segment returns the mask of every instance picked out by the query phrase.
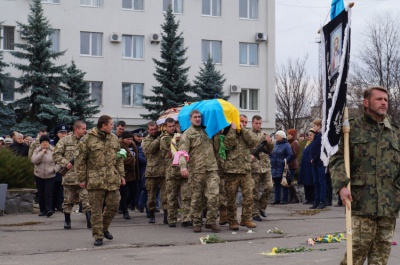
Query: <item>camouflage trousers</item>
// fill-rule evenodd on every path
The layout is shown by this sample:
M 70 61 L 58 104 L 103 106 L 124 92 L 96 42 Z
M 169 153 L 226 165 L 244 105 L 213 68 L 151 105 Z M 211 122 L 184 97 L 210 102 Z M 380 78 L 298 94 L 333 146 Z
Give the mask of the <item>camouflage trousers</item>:
M 95 239 L 104 239 L 104 231 L 107 231 L 110 225 L 112 220 L 116 214 L 118 209 L 120 199 L 120 195 L 119 190 L 110 191 L 104 190 L 89 190 L 89 202 L 91 206 L 91 214 L 92 234 Z M 103 209 L 104 203 L 105 204 L 104 211 Z
M 224 177 L 220 177 L 219 192 L 219 210 L 222 211 L 226 211 L 227 209 L 227 202 L 225 186 L 225 181 Z
M 270 171 L 269 171 L 265 173 L 252 173 L 252 177 L 254 181 L 253 198 L 253 216 L 257 216 L 259 215 L 259 211 L 267 209 L 266 208 L 268 203 L 269 197 L 273 187 L 272 182 Z M 260 197 L 260 193 L 261 191 L 261 195 Z
M 197 173 L 189 175 L 189 185 L 192 193 L 191 198 L 191 205 L 193 224 L 195 226 L 203 226 L 202 217 L 203 209 L 207 208 L 206 224 L 215 224 L 217 219 L 219 203 L 219 187 L 220 179 L 216 170 L 203 173 Z
M 368 265 L 385 265 L 387 264 L 391 249 L 396 222 L 396 218 L 386 217 L 376 217 L 354 216 L 353 215 L 352 220 L 353 242 L 352 246 L 353 250 L 353 265 L 363 265 L 366 259 L 368 258 Z M 346 253 L 340 265 L 347 265 L 347 253 Z
M 237 223 L 237 206 L 236 201 L 237 193 L 240 186 L 243 197 L 241 221 L 248 221 L 252 219 L 253 196 L 254 182 L 252 178 L 251 174 L 225 174 L 225 187 L 227 196 L 227 200 L 228 220 L 230 224 Z
M 167 199 L 166 184 L 165 177 L 149 177 L 151 178 L 146 178 L 146 182 L 145 184 L 148 195 L 147 204 L 148 211 L 153 212 L 156 210 L 156 196 L 158 188 L 160 187 L 161 191 L 161 197 L 162 209 L 165 210 L 167 209 Z
M 65 213 L 72 213 L 72 209 L 74 204 L 78 204 L 81 200 L 82 204 L 82 209 L 84 213 L 85 213 L 91 210 L 89 202 L 88 192 L 86 189 L 82 189 L 79 185 L 65 185 L 63 186 L 64 192 L 64 198 L 62 206 L 64 214 Z
M 167 181 L 166 185 L 167 197 L 168 221 L 169 224 L 177 222 L 178 212 L 179 207 L 180 209 L 179 200 L 179 196 L 181 199 L 182 217 L 182 221 L 185 222 L 191 221 L 191 210 L 190 206 L 191 200 L 191 191 L 189 187 L 187 178 L 183 178 L 179 176 L 167 176 Z

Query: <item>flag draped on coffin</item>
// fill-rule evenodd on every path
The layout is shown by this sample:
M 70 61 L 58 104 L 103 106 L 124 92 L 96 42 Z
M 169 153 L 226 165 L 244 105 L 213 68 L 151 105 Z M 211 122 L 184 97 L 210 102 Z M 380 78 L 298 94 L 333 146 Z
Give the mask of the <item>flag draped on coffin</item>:
M 344 108 L 346 104 L 347 83 L 350 55 L 350 44 L 351 8 L 348 7 L 335 16 L 331 21 L 322 28 L 321 33 L 322 57 L 322 72 L 323 88 L 322 86 L 324 100 L 323 105 L 323 118 L 321 159 L 326 167 L 329 162 L 329 157 L 337 151 L 341 136 Z M 332 5 L 332 9 L 334 3 L 339 1 L 333 0 Z

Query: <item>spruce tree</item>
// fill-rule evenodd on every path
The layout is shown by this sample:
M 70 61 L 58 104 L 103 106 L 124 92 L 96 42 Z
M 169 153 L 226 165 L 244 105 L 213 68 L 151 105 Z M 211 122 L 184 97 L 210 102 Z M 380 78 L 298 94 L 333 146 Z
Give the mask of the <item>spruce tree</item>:
M 64 78 L 64 82 L 67 87 L 63 88 L 67 94 L 69 99 L 66 104 L 69 110 L 69 115 L 77 119 L 85 121 L 89 127 L 93 127 L 93 122 L 87 119 L 100 112 L 97 105 L 91 105 L 96 101 L 90 99 L 89 87 L 88 83 L 84 81 L 84 77 L 86 73 L 78 69 L 74 61 L 72 61 L 70 66 L 66 68 L 66 73 Z
M 15 123 L 15 113 L 12 108 L 0 101 L 0 135 L 5 135 L 9 133 L 9 128 L 12 127 Z M 3 53 L 4 52 L 0 51 L 0 93 L 5 93 L 5 83 L 6 79 L 10 78 L 10 74 L 3 72 L 5 71 L 4 69 L 9 66 L 3 59 Z M 0 28 L 2 27 L 2 23 L 0 23 Z M 1 42 L 1 38 L 0 36 L 0 40 Z
M 199 75 L 195 77 L 194 84 L 194 93 L 198 96 L 197 100 L 204 100 L 216 98 L 220 98 L 225 100 L 229 100 L 229 96 L 224 96 L 223 86 L 226 80 L 223 75 L 219 71 L 215 69 L 215 66 L 211 57 L 204 63 L 204 68 L 200 67 Z
M 40 0 L 34 0 L 30 7 L 30 11 L 27 24 L 17 22 L 17 24 L 26 37 L 27 43 L 23 44 L 19 43 L 14 46 L 20 50 L 11 52 L 12 55 L 19 59 L 22 63 L 14 63 L 13 66 L 22 72 L 22 76 L 16 79 L 21 86 L 15 90 L 24 96 L 13 103 L 16 113 L 17 124 L 13 129 L 26 133 L 36 134 L 38 129 L 42 127 L 47 127 L 49 131 L 54 129 L 58 123 L 69 123 L 73 121 L 73 117 L 70 117 L 67 110 L 59 107 L 67 101 L 66 95 L 59 85 L 60 85 L 65 69 L 65 65 L 55 66 L 54 61 L 64 54 L 66 51 L 58 52 L 51 50 L 52 42 L 48 37 L 53 31 L 48 20 L 44 15 L 42 6 Z M 25 60 L 27 64 L 23 63 Z
M 142 97 L 149 102 L 142 105 L 151 113 L 141 116 L 147 119 L 156 120 L 162 111 L 181 105 L 193 99 L 185 93 L 192 91 L 192 88 L 188 81 L 187 73 L 188 73 L 190 67 L 183 67 L 187 59 L 185 55 L 187 48 L 183 48 L 183 40 L 182 33 L 177 33 L 179 25 L 179 21 L 175 21 L 175 17 L 170 6 L 164 17 L 165 17 L 165 22 L 161 26 L 163 33 L 161 33 L 161 60 L 153 59 L 156 66 L 156 71 L 153 75 L 160 85 L 153 87 L 152 91 L 155 96 L 144 96 Z

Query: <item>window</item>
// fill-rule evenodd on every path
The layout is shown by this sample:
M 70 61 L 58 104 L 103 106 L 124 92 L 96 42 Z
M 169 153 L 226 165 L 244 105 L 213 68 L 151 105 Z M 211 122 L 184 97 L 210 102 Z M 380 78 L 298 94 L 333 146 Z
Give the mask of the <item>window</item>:
M 165 12 L 167 11 L 170 4 L 173 11 L 173 13 L 183 13 L 183 0 L 163 0 L 163 11 Z
M 102 56 L 102 33 L 86 32 L 80 32 L 80 54 L 83 55 L 98 56 Z
M 258 65 L 258 44 L 244 43 L 240 43 L 239 46 L 239 64 L 242 65 Z
M 240 18 L 251 19 L 258 19 L 258 0 L 239 0 L 239 16 Z
M 122 0 L 122 8 L 126 9 L 137 10 L 144 10 L 144 0 Z
M 102 82 L 98 82 L 90 81 L 89 83 L 88 81 L 89 87 L 89 92 L 91 95 L 91 100 L 96 100 L 91 104 L 96 105 L 102 105 Z
M 41 0 L 42 3 L 54 3 L 52 4 L 56 3 L 60 3 L 60 0 Z
M 129 106 L 143 106 L 143 88 L 144 84 L 136 83 L 123 83 L 122 86 L 122 105 Z
M 14 96 L 15 82 L 13 79 L 9 78 L 5 78 L 3 81 L 3 84 L 4 92 L 0 94 L 1 98 L 0 97 L 1 101 L 6 102 L 13 102 L 14 100 Z
M 55 52 L 59 52 L 60 50 L 59 44 L 60 46 L 59 40 L 60 34 L 60 30 L 53 30 L 53 32 L 52 33 L 48 35 L 48 39 L 52 41 L 52 47 L 51 45 L 50 49 Z
M 99 7 L 103 6 L 103 0 L 80 0 L 80 5 L 83 6 Z
M 144 43 L 144 36 L 127 35 L 123 35 L 122 38 L 123 53 L 123 57 L 139 59 L 143 59 L 143 53 L 144 47 L 143 49 Z
M 240 109 L 247 110 L 258 110 L 258 89 L 242 89 L 241 93 L 240 94 L 240 106 L 239 104 Z
M 221 50 L 222 42 L 220 41 L 202 40 L 202 62 L 206 62 L 207 61 L 209 57 L 211 57 L 214 63 L 221 63 Z
M 202 0 L 202 15 L 211 16 L 221 16 L 221 0 Z
M 14 31 L 15 27 L 7 26 L 2 26 L 4 27 L 0 27 L 0 50 L 14 50 Z

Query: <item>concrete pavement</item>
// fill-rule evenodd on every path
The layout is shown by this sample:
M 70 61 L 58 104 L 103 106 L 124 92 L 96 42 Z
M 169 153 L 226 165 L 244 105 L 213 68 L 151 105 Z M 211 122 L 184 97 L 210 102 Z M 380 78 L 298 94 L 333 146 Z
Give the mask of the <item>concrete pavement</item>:
M 72 213 L 72 230 L 63 230 L 63 213 L 56 213 L 51 218 L 37 216 L 37 214 L 10 215 L 0 216 L 0 264 L 6 265 L 25 264 L 100 264 L 139 264 L 143 265 L 158 264 L 270 264 L 282 265 L 303 264 L 339 264 L 346 249 L 346 242 L 316 244 L 311 248 L 316 251 L 273 256 L 266 256 L 259 253 L 271 251 L 273 247 L 285 247 L 292 248 L 302 246 L 307 247 L 306 239 L 345 231 L 345 221 L 344 208 L 330 207 L 313 215 L 307 215 L 314 212 L 308 210 L 309 205 L 297 204 L 269 206 L 267 210 L 268 216 L 261 222 L 256 222 L 258 226 L 250 234 L 244 226 L 234 235 L 227 225 L 221 227 L 221 233 L 215 234 L 220 238 L 227 241 L 227 243 L 201 245 L 199 238 L 213 233 L 203 227 L 203 233 L 193 233 L 191 228 L 184 228 L 180 226 L 172 228 L 162 224 L 162 213 L 156 214 L 156 224 L 149 224 L 145 214 L 134 211 L 130 212 L 132 219 L 127 221 L 118 213 L 110 228 L 115 240 L 109 241 L 105 239 L 103 247 L 94 247 L 90 229 L 86 228 L 85 215 Z M 388 265 L 400 265 L 400 257 L 399 246 L 393 246 Z M 282 230 L 283 234 L 266 233 L 276 227 Z M 395 241 L 400 242 L 399 232 L 395 232 Z

